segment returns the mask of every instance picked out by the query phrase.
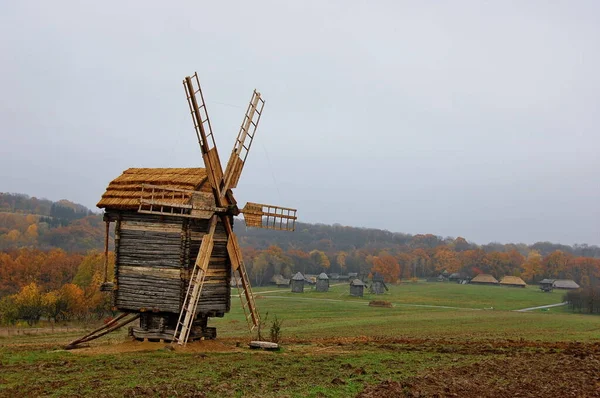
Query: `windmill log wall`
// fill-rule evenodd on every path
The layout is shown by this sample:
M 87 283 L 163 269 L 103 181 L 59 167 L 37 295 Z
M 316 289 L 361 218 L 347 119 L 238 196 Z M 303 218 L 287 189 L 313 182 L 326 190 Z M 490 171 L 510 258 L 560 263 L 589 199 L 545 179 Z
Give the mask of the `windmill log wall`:
M 115 235 L 115 277 L 116 287 L 113 304 L 121 311 L 145 311 L 179 313 L 185 296 L 191 272 L 199 250 L 200 243 L 208 228 L 208 221 L 195 219 L 139 213 L 132 211 L 109 211 L 104 218 L 116 222 Z M 215 233 L 214 246 L 197 312 L 209 316 L 222 316 L 230 310 L 230 287 L 229 282 L 231 274 L 226 248 L 227 238 L 224 228 L 219 221 Z

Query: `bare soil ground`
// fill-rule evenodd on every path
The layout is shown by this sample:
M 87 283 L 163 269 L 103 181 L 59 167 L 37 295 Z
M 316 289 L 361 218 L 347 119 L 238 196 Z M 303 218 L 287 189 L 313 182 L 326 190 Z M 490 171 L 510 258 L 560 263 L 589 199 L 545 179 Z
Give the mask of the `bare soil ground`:
M 87 355 L 120 354 L 120 353 L 141 352 L 168 350 L 175 350 L 188 353 L 213 352 L 231 352 L 242 351 L 230 340 L 205 340 L 201 342 L 188 344 L 184 347 L 180 347 L 165 343 L 151 342 L 145 341 L 143 342 L 134 340 L 108 345 L 100 345 L 75 349 L 71 351 L 76 354 Z
M 245 339 L 229 338 L 191 343 L 184 348 L 176 348 L 175 353 L 164 343 L 121 341 L 111 344 L 104 343 L 70 351 L 50 351 L 57 343 L 7 344 L 4 350 L 13 357 L 0 360 L 0 385 L 4 383 L 8 387 L 0 390 L 0 396 L 13 396 L 19 392 L 29 396 L 105 396 L 146 397 L 264 396 L 363 397 L 600 397 L 600 342 L 550 342 L 520 339 L 481 339 L 389 337 L 360 336 L 346 338 L 332 337 L 317 339 L 287 339 L 281 353 L 248 350 Z M 17 375 L 22 382 L 14 383 Z
M 492 341 L 481 344 L 477 343 L 465 346 L 444 342 L 437 344 L 425 341 L 423 346 L 440 352 L 452 352 L 462 355 L 486 354 L 485 359 L 469 364 L 438 368 L 426 371 L 402 381 L 385 381 L 373 386 L 367 386 L 357 397 L 363 398 L 384 397 L 548 397 L 600 397 L 600 343 L 543 343 L 506 340 L 508 341 Z

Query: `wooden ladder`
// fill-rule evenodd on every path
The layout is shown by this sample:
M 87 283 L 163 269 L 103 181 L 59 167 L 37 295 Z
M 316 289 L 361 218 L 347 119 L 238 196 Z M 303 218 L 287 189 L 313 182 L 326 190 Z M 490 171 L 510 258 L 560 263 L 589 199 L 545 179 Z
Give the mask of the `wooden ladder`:
M 190 280 L 178 320 L 173 341 L 180 345 L 185 345 L 188 340 L 192 325 L 195 319 L 197 306 L 201 295 L 214 243 L 213 239 L 217 221 L 217 217 L 213 216 L 210 221 L 209 230 L 207 234 L 203 236 L 197 258 L 194 265 L 190 278 Z
M 243 311 L 250 331 L 251 332 L 258 327 L 260 320 L 259 314 L 257 310 L 254 297 L 252 292 L 251 287 L 244 264 L 240 263 L 237 271 L 240 277 L 238 278 L 234 276 Z

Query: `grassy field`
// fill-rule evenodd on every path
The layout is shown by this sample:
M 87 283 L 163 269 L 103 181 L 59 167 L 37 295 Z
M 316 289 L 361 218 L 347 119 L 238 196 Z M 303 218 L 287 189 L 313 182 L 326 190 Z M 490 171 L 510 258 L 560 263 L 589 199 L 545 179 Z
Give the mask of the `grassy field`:
M 524 379 L 520 385 L 529 385 L 531 396 L 537 396 L 544 388 L 564 378 L 563 392 L 575 387 L 578 396 L 591 396 L 579 386 L 585 385 L 588 365 L 592 376 L 600 363 L 600 317 L 572 314 L 559 307 L 545 311 L 517 312 L 513 310 L 562 302 L 561 292 L 547 294 L 530 287 L 525 289 L 433 283 L 417 283 L 394 286 L 383 296 L 356 298 L 348 296 L 348 285 L 333 286 L 329 293 L 318 293 L 307 289 L 303 295 L 268 287 L 256 289 L 257 303 L 264 317 L 268 311 L 267 328 L 275 316 L 283 320 L 283 344 L 280 352 L 250 351 L 246 345 L 250 338 L 237 298 L 232 300 L 233 310 L 224 318 L 210 321 L 218 329 L 219 339 L 190 344 L 185 349 L 169 350 L 162 343 L 131 342 L 124 331 L 100 339 L 87 348 L 65 352 L 60 347 L 82 332 L 0 338 L 0 396 L 188 396 L 343 397 L 361 394 L 365 396 L 410 396 L 419 393 L 422 397 L 439 392 L 461 396 L 486 396 L 510 391 L 509 381 L 537 373 L 538 385 Z M 393 308 L 368 307 L 369 300 L 375 299 L 393 302 Z M 482 375 L 488 370 L 496 375 L 475 384 L 460 381 Z M 580 373 L 572 374 L 557 367 L 546 368 L 553 364 L 571 364 Z

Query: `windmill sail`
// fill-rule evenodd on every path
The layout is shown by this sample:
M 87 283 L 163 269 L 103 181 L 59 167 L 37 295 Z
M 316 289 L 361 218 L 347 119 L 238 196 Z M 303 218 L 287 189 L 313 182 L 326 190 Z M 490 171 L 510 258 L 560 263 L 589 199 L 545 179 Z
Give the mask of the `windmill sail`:
M 250 227 L 279 230 L 291 231 L 295 231 L 296 214 L 297 210 L 278 206 L 248 202 L 242 211 L 246 225 Z
M 197 74 L 196 72 L 193 77 L 186 77 L 183 83 L 185 90 L 187 99 L 196 133 L 203 157 L 209 181 L 215 191 L 216 195 L 217 204 L 222 205 L 221 200 L 222 196 L 220 190 L 221 182 L 223 179 L 223 173 L 215 143 L 211 125 Z
M 226 192 L 229 189 L 236 187 L 251 146 L 264 106 L 265 102 L 261 97 L 260 93 L 255 90 L 254 91 L 239 131 L 238 135 L 224 174 L 222 192 Z

